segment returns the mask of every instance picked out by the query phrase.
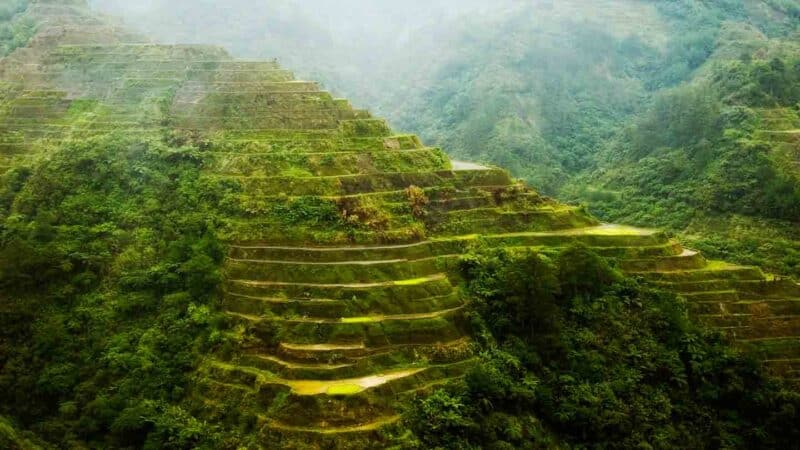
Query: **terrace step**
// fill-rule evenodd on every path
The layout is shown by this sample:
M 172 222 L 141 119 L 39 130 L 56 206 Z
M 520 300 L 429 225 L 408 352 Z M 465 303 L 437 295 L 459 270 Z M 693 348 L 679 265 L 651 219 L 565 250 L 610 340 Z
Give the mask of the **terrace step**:
M 276 246 L 265 244 L 235 244 L 230 247 L 230 257 L 243 259 L 284 260 L 295 260 L 334 263 L 359 260 L 364 261 L 378 261 L 386 259 L 403 260 L 426 258 L 434 256 L 432 249 L 435 245 L 430 241 L 396 245 L 370 246 L 327 247 L 302 247 Z
M 800 358 L 800 335 L 788 337 L 773 337 L 757 339 L 743 340 L 739 342 L 743 347 L 747 348 L 761 356 L 766 360 L 778 358 Z
M 800 316 L 794 315 L 787 315 L 785 316 L 773 316 L 761 317 L 751 316 L 748 320 L 744 320 L 740 323 L 736 323 L 736 319 L 731 319 L 728 324 L 718 327 L 721 329 L 734 332 L 737 339 L 743 340 L 760 339 L 778 337 L 800 336 Z
M 301 363 L 283 360 L 277 357 L 263 354 L 250 354 L 244 356 L 260 362 L 254 365 L 256 368 L 273 372 L 278 374 L 278 370 L 268 370 L 274 366 L 278 366 L 284 369 L 293 370 L 326 371 L 333 371 L 353 367 L 355 363 L 328 364 L 326 363 Z M 263 367 L 265 365 L 268 367 Z
M 353 379 L 325 381 L 321 380 L 282 380 L 265 372 L 212 362 L 205 365 L 204 369 L 212 378 L 234 379 L 243 389 L 228 385 L 218 385 L 218 390 L 206 390 L 210 399 L 215 400 L 221 396 L 229 402 L 232 398 L 246 409 L 258 413 L 269 413 L 269 418 L 288 426 L 321 428 L 357 426 L 374 417 L 383 417 L 397 413 L 397 401 L 418 392 L 428 390 L 437 385 L 462 377 L 466 370 L 474 365 L 474 359 L 457 363 L 381 372 Z M 270 407 L 276 399 L 280 399 L 281 408 L 276 410 Z
M 759 268 L 753 267 L 738 266 L 725 263 L 715 262 L 710 263 L 698 269 L 659 270 L 628 272 L 632 274 L 642 276 L 653 281 L 668 283 L 682 283 L 715 281 L 722 280 L 735 281 L 739 280 L 750 281 L 756 281 L 765 280 L 765 276 Z M 731 290 L 729 289 L 718 289 L 721 290 Z
M 415 375 L 425 370 L 424 368 L 407 369 L 390 371 L 383 373 L 352 379 L 328 380 L 284 380 L 284 383 L 289 386 L 294 394 L 303 396 L 310 395 L 350 395 L 365 391 L 391 382 L 397 380 Z
M 272 321 L 276 321 L 290 323 L 337 324 L 348 324 L 375 323 L 397 321 L 412 321 L 444 317 L 463 310 L 463 306 L 459 306 L 453 308 L 422 313 L 411 313 L 388 315 L 379 315 L 357 316 L 333 318 L 317 317 L 294 317 L 280 318 L 270 317 L 247 314 L 230 311 L 224 312 L 228 315 L 244 319 L 251 322 Z
M 470 170 L 489 170 L 490 167 L 483 165 L 475 163 L 462 161 L 452 160 L 453 170 L 457 171 Z
M 391 416 L 380 417 L 371 421 L 355 425 L 339 427 L 312 427 L 292 426 L 276 421 L 271 421 L 266 425 L 271 429 L 284 432 L 308 434 L 334 435 L 360 433 L 375 431 L 398 422 L 400 419 L 400 415 L 389 415 Z
M 699 313 L 748 314 L 758 317 L 775 316 L 800 315 L 800 299 L 765 299 L 761 300 L 730 301 L 726 302 L 713 301 L 705 302 L 697 302 L 690 305 L 692 310 Z
M 659 281 L 653 282 L 653 284 L 667 290 L 673 291 L 682 295 L 724 291 L 731 290 L 734 286 L 731 280 L 723 279 L 714 279 L 716 280 L 698 281 L 672 281 L 668 282 L 664 281 Z
M 476 240 L 479 235 L 471 234 L 447 237 L 438 237 L 433 240 L 394 245 L 310 246 L 281 246 L 258 242 L 246 243 L 234 243 L 231 247 L 230 257 L 245 259 L 297 260 L 327 262 L 362 260 L 401 259 L 417 259 L 434 255 L 459 254 L 464 252 L 468 244 Z M 601 252 L 605 251 L 610 256 L 645 255 L 669 255 L 681 250 L 677 244 L 668 240 L 663 234 L 644 230 L 637 230 L 642 234 L 605 234 L 609 227 L 605 225 L 539 232 L 534 231 L 510 233 L 486 234 L 480 237 L 493 245 L 509 247 L 564 247 L 579 242 Z
M 516 211 L 510 211 L 499 208 L 492 208 L 485 210 L 478 210 L 456 211 L 448 213 L 448 218 L 429 227 L 430 232 L 437 236 L 456 236 L 472 234 L 483 234 L 494 235 L 521 230 L 532 232 L 565 229 L 572 229 L 594 225 L 594 221 L 588 218 L 577 208 L 566 207 L 557 209 L 546 208 Z
M 355 362 L 344 362 L 338 363 L 310 361 L 295 362 L 268 355 L 254 353 L 246 354 L 237 360 L 237 364 L 245 367 L 249 367 L 270 372 L 281 378 L 294 380 L 299 379 L 332 380 L 350 378 L 367 375 L 370 371 L 374 372 L 375 367 L 391 367 L 391 365 L 377 365 L 369 364 L 359 365 Z
M 252 367 L 270 372 L 284 379 L 302 379 L 331 380 L 353 378 L 367 375 L 378 370 L 413 367 L 434 362 L 438 364 L 457 362 L 474 357 L 474 351 L 468 341 L 461 339 L 449 343 L 441 344 L 393 346 L 365 349 L 356 356 L 352 350 L 348 356 L 340 354 L 297 354 L 276 356 L 263 353 L 257 349 L 250 350 L 237 359 L 237 364 Z
M 219 175 L 246 176 L 252 177 L 285 176 L 285 172 L 292 171 L 318 177 L 341 176 L 370 173 L 400 172 L 414 167 L 424 172 L 447 170 L 446 159 L 439 148 L 415 148 L 404 150 L 338 151 L 334 152 L 306 153 L 289 156 L 272 152 L 264 153 L 244 153 L 226 152 L 208 153 L 206 165 L 208 169 Z
M 713 327 L 723 328 L 727 329 L 727 328 L 748 326 L 755 317 L 751 314 L 701 314 L 696 316 L 697 319 L 706 324 Z
M 306 352 L 327 352 L 334 351 L 338 352 L 342 351 L 365 350 L 366 348 L 363 342 L 356 344 L 303 344 L 281 343 L 280 347 L 286 350 Z
M 397 286 L 406 286 L 415 285 L 447 279 L 444 274 L 435 274 L 429 276 L 405 280 L 398 280 L 377 282 L 351 283 L 314 283 L 292 282 L 270 281 L 238 280 L 230 280 L 230 283 L 264 287 L 295 287 L 313 289 L 356 289 L 361 290 L 384 287 Z
M 244 315 L 257 316 L 268 314 L 279 316 L 301 316 L 342 317 L 349 307 L 346 301 L 327 299 L 290 299 L 275 297 L 264 297 L 250 296 L 238 294 L 225 293 L 224 306 L 227 311 Z
M 696 302 L 700 304 L 711 304 L 718 305 L 722 303 L 738 302 L 740 298 L 738 291 L 732 289 L 730 290 L 695 292 L 681 294 L 690 302 Z
M 210 373 L 212 379 L 217 379 L 220 374 L 223 378 L 235 381 L 229 384 L 253 391 L 261 390 L 266 386 L 273 386 L 278 389 L 286 388 L 294 397 L 324 397 L 329 400 L 338 397 L 358 396 L 372 390 L 387 388 L 397 393 L 415 389 L 414 378 L 426 378 L 430 379 L 445 378 L 437 374 L 445 374 L 449 376 L 462 373 L 475 362 L 468 360 L 446 364 L 390 369 L 355 378 L 327 380 L 319 380 L 305 379 L 295 380 L 279 378 L 270 372 L 250 367 L 243 367 L 220 361 L 213 360 L 206 363 L 205 367 Z
M 377 230 L 367 229 L 350 230 L 344 229 L 331 231 L 321 227 L 305 226 L 300 226 L 277 222 L 273 220 L 262 221 L 256 220 L 229 219 L 224 221 L 219 233 L 221 239 L 232 242 L 253 241 L 277 243 L 291 243 L 299 246 L 306 245 L 344 245 L 348 243 L 355 245 L 369 245 L 402 244 L 420 242 L 425 234 L 424 225 L 413 221 L 402 223 L 405 218 L 401 217 L 396 220 L 397 226 Z
M 429 206 L 434 212 L 445 213 L 453 211 L 470 210 L 468 209 L 495 207 L 497 204 L 494 198 L 487 192 L 482 195 L 467 196 L 449 199 L 431 200 Z
M 506 185 L 512 183 L 507 173 L 502 171 L 466 171 L 456 172 L 446 171 L 414 172 L 405 172 L 345 175 L 318 177 L 287 177 L 283 176 L 267 177 L 224 176 L 224 178 L 240 184 L 244 192 L 254 195 L 273 195 L 280 193 L 291 196 L 306 196 L 310 195 L 325 196 L 394 191 L 414 186 L 422 188 L 439 186 L 443 184 L 453 183 L 456 188 L 464 189 L 471 187 Z
M 764 363 L 770 371 L 779 376 L 786 376 L 795 377 L 800 369 L 800 358 L 781 358 L 777 359 L 773 359 L 765 360 Z
M 662 245 L 668 242 L 666 235 L 658 231 L 606 224 L 591 224 L 562 230 L 510 232 L 482 235 L 481 237 L 492 245 L 516 247 L 530 247 L 543 246 L 564 247 L 578 242 L 589 246 L 607 246 L 624 247 L 629 246 L 633 247 L 657 245 Z
M 371 347 L 401 344 L 427 344 L 455 340 L 463 335 L 465 325 L 461 307 L 450 310 L 441 311 L 435 314 L 421 314 L 413 315 L 414 319 L 374 321 L 369 318 L 354 318 L 350 321 L 337 320 L 325 321 L 285 320 L 243 315 L 229 312 L 226 313 L 231 319 L 242 323 L 248 327 L 254 337 L 267 344 L 275 340 L 275 329 L 280 336 L 290 342 L 303 342 L 309 344 L 324 344 L 334 342 L 361 342 Z
M 328 299 L 340 301 L 354 301 L 368 303 L 384 302 L 389 303 L 400 303 L 451 294 L 454 288 L 445 274 L 435 274 L 423 278 L 372 283 L 332 284 L 310 284 L 296 283 L 290 284 L 274 282 L 258 282 L 243 280 L 227 280 L 226 285 L 226 292 L 243 296 L 256 297 L 297 299 Z
M 767 297 L 790 298 L 800 298 L 800 285 L 792 280 L 783 278 L 766 278 L 759 280 L 736 280 L 733 284 L 743 298 L 763 298 Z
M 634 274 L 639 273 L 672 271 L 685 270 L 701 269 L 707 265 L 705 258 L 698 252 L 690 249 L 684 249 L 680 255 L 641 259 L 630 259 L 623 261 L 621 266 L 623 270 Z
M 231 279 L 255 281 L 271 281 L 287 283 L 297 283 L 312 282 L 316 284 L 341 283 L 366 283 L 382 281 L 416 279 L 440 273 L 455 262 L 447 262 L 455 257 L 430 257 L 413 260 L 380 260 L 329 262 L 314 262 L 267 260 L 252 259 L 246 260 L 229 258 L 225 263 L 225 272 Z
M 297 131 L 293 130 L 288 134 L 286 130 L 264 129 L 251 129 L 253 130 L 225 131 L 209 142 L 207 149 L 213 152 L 259 153 L 290 152 L 296 154 L 314 153 L 349 152 L 416 149 L 424 147 L 416 136 L 410 135 L 396 135 L 369 137 L 342 136 L 334 130 L 311 130 Z
M 390 301 L 372 296 L 361 298 L 356 297 L 345 300 L 319 299 L 293 299 L 262 297 L 257 297 L 227 293 L 225 297 L 225 307 L 227 311 L 253 316 L 270 315 L 285 317 L 316 317 L 328 319 L 338 319 L 344 317 L 357 317 L 385 315 L 397 315 L 407 313 L 429 313 L 454 308 L 462 304 L 459 294 L 454 291 L 447 294 L 423 298 L 405 297 Z
M 368 346 L 363 342 L 356 342 L 332 344 L 302 344 L 282 342 L 278 345 L 276 356 L 286 361 L 304 363 L 357 364 L 376 357 L 381 358 L 387 355 L 393 357 L 400 355 L 401 359 L 408 361 L 417 359 L 422 355 L 427 355 L 428 359 L 433 360 L 450 362 L 452 358 L 448 357 L 443 360 L 438 355 L 444 354 L 451 355 L 472 355 L 470 340 L 462 336 L 448 341 L 439 340 L 427 343 L 395 344 L 388 345 Z

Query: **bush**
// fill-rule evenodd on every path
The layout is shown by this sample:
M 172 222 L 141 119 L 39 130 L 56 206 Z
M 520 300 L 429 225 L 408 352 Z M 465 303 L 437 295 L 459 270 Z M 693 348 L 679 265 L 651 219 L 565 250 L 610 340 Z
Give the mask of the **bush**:
M 405 438 L 419 448 L 753 448 L 791 448 L 797 438 L 800 395 L 766 375 L 758 362 L 737 352 L 721 335 L 690 323 L 684 304 L 676 295 L 646 288 L 615 273 L 604 260 L 581 245 L 563 250 L 554 267 L 540 255 L 481 248 L 464 259 L 463 270 L 474 324 L 486 323 L 483 350 L 475 367 L 465 376 L 465 382 L 435 393 L 428 401 L 418 399 L 404 417 L 414 435 Z M 543 298 L 549 298 L 555 309 L 519 308 L 537 304 Z M 540 323 L 559 317 L 559 327 L 530 327 L 528 322 Z M 532 285 L 550 286 L 543 292 Z
M 0 179 L 0 190 L 12 199 L 0 225 L 0 285 L 5 293 L 1 317 L 4 324 L 13 320 L 6 311 L 22 313 L 0 338 L 0 414 L 12 414 L 26 427 L 34 426 L 47 441 L 64 443 L 81 441 L 101 447 L 191 448 L 211 431 L 177 408 L 190 384 L 190 376 L 202 357 L 218 340 L 211 339 L 221 320 L 212 311 L 225 250 L 215 236 L 217 224 L 214 196 L 204 190 L 210 186 L 200 180 L 200 161 L 159 141 L 141 141 L 106 135 L 49 149 L 47 158 L 32 166 L 25 176 L 15 173 Z

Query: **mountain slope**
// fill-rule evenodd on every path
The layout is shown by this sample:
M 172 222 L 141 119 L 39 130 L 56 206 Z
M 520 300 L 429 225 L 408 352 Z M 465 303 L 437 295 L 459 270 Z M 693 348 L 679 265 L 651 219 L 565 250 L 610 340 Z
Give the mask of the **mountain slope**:
M 766 351 L 786 352 L 780 364 L 773 364 L 775 353 L 763 354 L 776 373 L 796 377 L 797 283 L 768 277 L 756 268 L 710 262 L 657 231 L 601 224 L 584 210 L 542 196 L 496 167 L 451 162 L 440 149 L 425 146 L 417 136 L 397 134 L 385 123 L 269 61 L 239 61 L 215 46 L 154 44 L 109 19 L 92 14 L 83 1 L 34 0 L 24 14 L 38 26 L 33 40 L 0 61 L 4 108 L 0 121 L 3 160 L 0 263 L 0 364 L 0 411 L 55 445 L 101 447 L 353 447 L 385 446 L 403 431 L 399 408 L 449 382 L 457 383 L 482 361 L 473 339 L 474 311 L 460 288 L 462 255 L 480 245 L 538 251 L 553 258 L 575 245 L 606 258 L 628 273 L 670 290 L 703 297 L 692 313 L 736 337 L 766 342 Z M 738 322 L 700 307 L 724 308 L 744 300 L 760 313 L 737 313 Z M 753 384 L 771 383 L 757 369 Z
M 154 2 L 151 7 L 127 9 L 109 4 L 97 6 L 125 13 L 132 24 L 167 39 L 205 39 L 193 31 L 199 28 L 219 30 L 213 39 L 246 56 L 276 56 L 308 76 L 321 77 L 327 85 L 363 104 L 370 104 L 401 128 L 410 129 L 458 156 L 502 164 L 547 193 L 555 193 L 565 177 L 587 167 L 597 149 L 613 135 L 615 129 L 640 112 L 657 90 L 688 80 L 714 53 L 722 25 L 729 22 L 747 24 L 771 37 L 785 36 L 797 30 L 797 3 L 787 2 L 738 0 L 719 4 L 692 0 L 673 2 L 619 0 L 585 3 L 539 1 L 531 3 L 500 2 L 489 8 L 461 1 L 456 9 L 443 0 L 429 3 L 423 12 L 416 3 L 399 8 L 354 0 L 338 9 L 289 1 L 269 5 L 269 10 L 252 10 L 234 1 L 219 15 L 209 14 L 204 4 L 178 5 Z M 180 14 L 182 25 L 163 26 L 164 19 Z M 290 30 L 303 30 L 303 41 L 295 42 Z M 342 11 L 355 11 L 357 17 L 344 18 Z M 222 22 L 238 24 L 234 29 L 221 26 Z
M 800 53 L 796 42 L 769 38 L 751 28 L 731 25 L 726 27 L 717 52 L 692 83 L 660 97 L 651 110 L 612 140 L 606 150 L 599 154 L 597 168 L 578 178 L 565 190 L 566 196 L 588 200 L 597 213 L 608 219 L 637 224 L 655 224 L 682 233 L 696 245 L 718 256 L 766 266 L 775 271 L 796 276 L 799 272 L 797 221 L 800 214 L 800 182 L 794 133 L 797 124 L 797 66 Z

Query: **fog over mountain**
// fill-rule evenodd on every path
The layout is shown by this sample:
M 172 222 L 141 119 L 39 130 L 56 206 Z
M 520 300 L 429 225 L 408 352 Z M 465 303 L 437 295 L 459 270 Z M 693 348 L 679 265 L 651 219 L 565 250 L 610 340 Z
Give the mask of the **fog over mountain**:
M 709 2 L 692 0 L 496 1 L 278 1 L 274 2 L 157 0 L 135 3 L 118 0 L 93 2 L 96 8 L 117 15 L 159 41 L 219 43 L 241 58 L 276 58 L 302 78 L 322 81 L 325 88 L 387 118 L 395 129 L 420 134 L 428 144 L 440 146 L 457 158 L 501 165 L 546 194 L 588 202 L 602 218 L 681 230 L 729 229 L 725 223 L 739 223 L 739 229 L 773 231 L 775 246 L 748 245 L 746 262 L 780 261 L 780 271 L 796 272 L 794 255 L 776 249 L 794 248 L 793 227 L 782 221 L 765 226 L 752 220 L 792 218 L 794 197 L 775 194 L 781 201 L 752 200 L 769 214 L 742 207 L 741 201 L 724 207 L 721 201 L 699 201 L 697 192 L 715 192 L 735 185 L 748 176 L 714 167 L 724 159 L 710 153 L 732 150 L 720 127 L 741 128 L 743 123 L 721 125 L 717 118 L 736 116 L 744 108 L 755 108 L 748 117 L 783 116 L 786 111 L 766 112 L 756 108 L 792 105 L 792 93 L 765 100 L 753 92 L 784 92 L 769 84 L 790 75 L 773 75 L 774 68 L 792 67 L 800 51 L 800 7 L 795 0 L 736 0 Z M 641 165 L 669 148 L 701 161 L 669 182 L 668 192 L 689 192 L 688 198 L 662 194 L 658 184 L 644 182 L 660 175 L 664 164 Z M 792 157 L 769 156 L 759 176 L 777 180 L 795 180 L 796 172 Z M 747 214 L 703 222 L 708 209 Z M 759 188 L 746 190 L 752 196 L 772 195 L 758 191 L 775 183 L 752 180 Z M 776 182 L 775 192 L 791 192 L 794 181 Z M 706 250 L 724 249 L 727 244 L 713 243 Z M 650 170 L 658 172 L 631 178 L 630 174 Z M 638 192 L 650 189 L 658 192 L 640 197 Z M 620 164 L 633 163 L 632 167 L 619 172 Z M 767 141 L 766 148 L 779 149 L 779 145 Z M 742 244 L 736 237 L 722 242 Z M 765 122 L 749 128 L 771 127 Z
M 393 111 L 389 105 L 399 91 L 403 100 L 407 92 L 416 93 L 432 86 L 430 78 L 449 61 L 460 58 L 467 44 L 476 43 L 490 47 L 502 44 L 494 33 L 507 26 L 510 18 L 530 21 L 529 32 L 555 47 L 564 47 L 567 54 L 571 43 L 566 39 L 553 39 L 553 34 L 570 29 L 563 24 L 594 23 L 621 35 L 634 34 L 646 40 L 663 40 L 664 28 L 652 6 L 623 0 L 629 10 L 624 14 L 618 14 L 620 8 L 610 8 L 616 2 L 556 2 L 545 0 L 526 2 L 503 0 L 489 2 L 476 0 L 458 1 L 447 0 L 378 2 L 363 0 L 329 1 L 324 0 L 260 2 L 237 0 L 224 2 L 179 0 L 175 1 L 152 0 L 137 2 L 92 0 L 92 5 L 98 10 L 123 17 L 128 24 L 145 32 L 159 41 L 220 44 L 244 58 L 277 58 L 300 75 L 324 81 L 332 89 L 391 116 Z
M 476 0 L 458 1 L 449 0 L 376 2 L 364 0 L 329 1 L 324 0 L 259 2 L 240 0 L 217 2 L 209 0 L 194 1 L 182 0 L 174 1 L 150 0 L 139 2 L 93 0 L 91 5 L 98 10 L 123 17 L 128 24 L 163 42 L 210 43 L 225 46 L 237 56 L 247 58 L 277 58 L 300 75 L 324 81 L 331 88 L 377 107 L 386 93 L 379 92 L 386 83 L 386 75 L 397 81 L 401 72 L 404 77 L 417 77 L 456 44 L 452 40 L 459 24 L 475 21 L 487 23 L 503 16 L 516 3 L 509 0 L 488 3 Z

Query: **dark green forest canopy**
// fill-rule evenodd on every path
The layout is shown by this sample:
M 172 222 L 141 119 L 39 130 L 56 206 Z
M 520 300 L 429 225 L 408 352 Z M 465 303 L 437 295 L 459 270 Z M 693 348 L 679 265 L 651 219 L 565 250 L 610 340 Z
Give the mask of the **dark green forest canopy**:
M 618 128 L 646 112 L 651 101 L 661 90 L 691 81 L 699 68 L 714 61 L 714 51 L 720 44 L 722 25 L 733 23 L 748 24 L 768 36 L 785 37 L 797 32 L 797 4 L 769 5 L 780 20 L 760 9 L 746 7 L 744 1 L 714 2 L 679 1 L 675 2 L 652 2 L 662 17 L 665 37 L 632 35 L 616 36 L 615 23 L 599 24 L 568 17 L 551 24 L 553 31 L 532 21 L 541 11 L 534 5 L 508 19 L 476 31 L 473 24 L 466 25 L 464 33 L 482 38 L 464 41 L 468 47 L 457 53 L 436 71 L 436 88 L 400 113 L 400 123 L 443 145 L 459 156 L 502 164 L 548 193 L 556 193 L 565 179 L 592 167 L 601 150 L 613 141 Z M 618 1 L 614 6 L 622 13 L 628 5 Z
M 462 259 L 461 265 L 472 301 L 472 324 L 482 344 L 481 364 L 467 374 L 465 385 L 442 390 L 427 398 L 419 398 L 405 416 L 414 433 L 407 445 L 417 448 L 775 448 L 792 447 L 799 435 L 796 424 L 800 395 L 761 377 L 757 363 L 733 351 L 720 336 L 691 324 L 685 316 L 685 305 L 675 296 L 647 289 L 620 275 L 602 259 L 583 246 L 575 246 L 555 255 L 481 248 Z
M 168 437 L 154 434 L 175 432 L 176 446 L 188 446 L 202 430 L 199 423 L 176 405 L 187 387 L 189 371 L 218 338 L 211 337 L 215 316 L 209 304 L 218 283 L 221 248 L 212 232 L 214 223 L 206 202 L 214 202 L 214 193 L 205 193 L 198 179 L 198 162 L 187 149 L 171 149 L 158 142 L 143 142 L 113 136 L 66 144 L 33 170 L 10 171 L 2 178 L 3 216 L 0 279 L 4 299 L 0 357 L 3 413 L 29 424 L 36 423 L 33 431 L 51 442 L 89 441 L 103 447 L 141 446 L 147 438 L 160 447 Z M 148 437 L 152 425 L 161 430 Z

